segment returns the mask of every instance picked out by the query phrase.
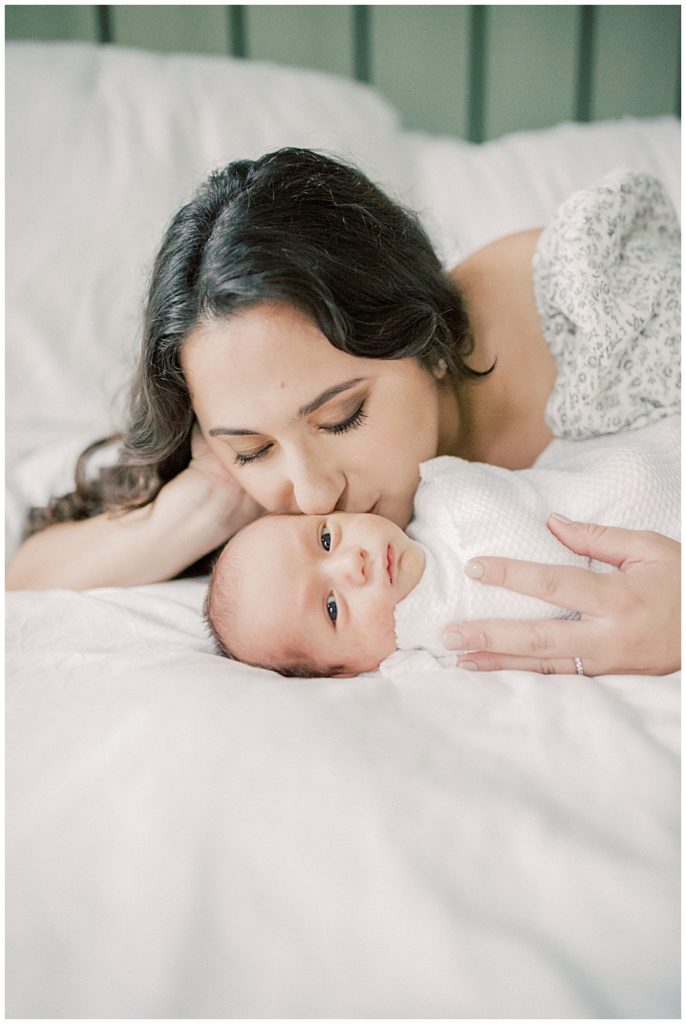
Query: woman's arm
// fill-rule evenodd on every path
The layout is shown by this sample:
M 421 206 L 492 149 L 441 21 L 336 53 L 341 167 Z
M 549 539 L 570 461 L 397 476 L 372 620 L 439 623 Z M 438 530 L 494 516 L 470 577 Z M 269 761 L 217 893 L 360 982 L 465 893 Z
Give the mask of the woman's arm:
M 495 620 L 448 625 L 443 638 L 447 648 L 469 651 L 458 664 L 480 670 L 517 669 L 549 673 L 576 673 L 575 657 L 581 659 L 585 675 L 628 674 L 664 675 L 680 668 L 680 544 L 660 534 L 569 522 L 553 515 L 547 524 L 556 537 L 573 551 L 616 566 L 619 573 L 598 573 L 570 567 L 548 566 L 502 558 L 482 557 L 469 563 L 469 575 L 486 583 L 533 596 L 562 607 L 580 610 L 580 620 L 543 620 L 531 622 Z
M 6 589 L 83 589 L 106 586 L 127 586 L 168 580 L 225 542 L 230 536 L 262 511 L 225 472 L 196 433 L 193 440 L 193 457 L 189 466 L 162 488 L 154 501 L 140 509 L 117 515 L 105 513 L 87 520 L 57 524 L 31 536 L 19 549 L 6 570 Z

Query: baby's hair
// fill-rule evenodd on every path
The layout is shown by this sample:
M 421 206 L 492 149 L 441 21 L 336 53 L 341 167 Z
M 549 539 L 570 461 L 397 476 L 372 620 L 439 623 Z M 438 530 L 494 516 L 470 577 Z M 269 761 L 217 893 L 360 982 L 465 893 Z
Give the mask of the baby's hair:
M 247 664 L 254 664 L 254 667 L 268 668 L 286 677 L 293 678 L 317 678 L 331 674 L 335 674 L 333 670 L 329 671 L 309 664 L 304 661 L 287 665 L 257 664 L 243 661 Z M 222 638 L 213 620 L 210 609 L 211 593 L 211 579 L 203 606 L 203 617 L 213 643 L 216 654 L 229 660 L 240 661 L 230 649 Z
M 225 585 L 231 578 L 231 562 L 227 568 L 225 561 L 225 555 L 231 558 L 234 540 L 244 532 L 239 530 L 226 544 L 212 567 L 208 587 L 203 604 L 203 617 L 213 643 L 216 654 L 228 659 L 261 668 L 269 669 L 289 678 L 319 678 L 339 675 L 345 670 L 343 665 L 326 665 L 317 664 L 300 652 L 294 651 L 289 659 L 280 664 L 272 663 L 267 659 L 250 660 L 238 657 L 221 634 L 217 624 L 218 612 L 223 609 L 231 614 L 232 599 L 233 595 L 230 586 Z M 224 585 L 220 587 L 220 574 Z M 220 570 L 219 565 L 224 562 Z
M 211 613 L 212 580 L 218 560 L 212 570 L 208 587 L 203 604 L 203 617 L 211 638 L 213 642 L 215 653 L 229 660 L 238 660 L 222 638 L 216 626 Z

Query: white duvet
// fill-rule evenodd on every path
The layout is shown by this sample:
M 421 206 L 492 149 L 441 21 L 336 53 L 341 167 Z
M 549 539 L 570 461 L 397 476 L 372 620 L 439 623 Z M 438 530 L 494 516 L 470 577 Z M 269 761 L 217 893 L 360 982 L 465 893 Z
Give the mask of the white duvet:
M 393 678 L 302 681 L 226 661 L 213 655 L 200 615 L 203 579 L 132 588 L 9 594 L 6 601 L 7 729 L 7 1017 L 213 1018 L 672 1017 L 679 1016 L 679 678 L 543 676 L 410 667 Z M 541 223 L 564 196 L 618 164 L 658 173 L 678 202 L 679 126 L 673 119 L 561 127 L 480 146 L 402 133 L 392 110 L 368 89 L 322 75 L 240 62 L 97 51 L 87 47 L 8 47 L 8 555 L 16 544 L 25 507 L 66 482 L 77 447 L 107 428 L 112 380 L 125 372 L 152 237 L 199 166 L 297 138 L 314 145 L 318 137 L 351 149 L 420 208 L 446 258 L 451 248 L 465 252 L 499 234 Z M 36 202 L 52 182 L 50 210 Z

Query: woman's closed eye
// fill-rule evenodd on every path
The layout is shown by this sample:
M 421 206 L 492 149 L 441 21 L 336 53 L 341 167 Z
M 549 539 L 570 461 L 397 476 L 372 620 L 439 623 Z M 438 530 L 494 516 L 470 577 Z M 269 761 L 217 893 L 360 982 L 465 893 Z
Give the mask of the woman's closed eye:
M 336 435 L 345 433 L 358 428 L 367 417 L 365 409 L 366 398 L 364 399 L 351 415 L 337 422 L 319 424 L 319 430 L 325 433 Z M 253 463 L 267 455 L 273 446 L 271 442 L 256 452 L 235 452 L 234 463 L 240 466 L 244 466 Z
M 234 463 L 240 466 L 246 465 L 256 461 L 266 455 L 272 445 L 267 445 L 266 447 L 254 453 L 247 453 L 235 452 L 234 457 Z
M 319 428 L 328 433 L 339 434 L 355 429 L 361 425 L 367 415 L 365 409 L 365 400 L 362 401 L 353 413 L 342 421 L 336 423 L 323 425 Z

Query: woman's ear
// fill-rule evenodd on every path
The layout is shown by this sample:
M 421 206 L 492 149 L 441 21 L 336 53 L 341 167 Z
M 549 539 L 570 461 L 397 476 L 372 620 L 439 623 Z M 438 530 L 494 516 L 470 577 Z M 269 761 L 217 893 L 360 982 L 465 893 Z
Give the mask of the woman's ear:
M 438 381 L 442 380 L 445 376 L 447 372 L 447 361 L 443 358 L 439 358 L 432 372 L 435 379 Z

